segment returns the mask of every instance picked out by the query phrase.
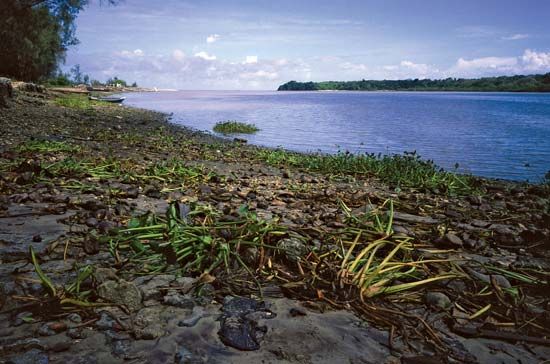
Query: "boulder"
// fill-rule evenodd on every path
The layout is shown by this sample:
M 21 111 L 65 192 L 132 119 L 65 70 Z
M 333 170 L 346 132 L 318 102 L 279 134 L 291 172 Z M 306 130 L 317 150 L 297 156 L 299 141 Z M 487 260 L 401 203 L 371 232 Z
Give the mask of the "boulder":
M 44 93 L 45 92 L 45 88 L 44 86 L 33 83 L 24 83 L 19 86 L 19 88 L 20 90 L 28 92 Z
M 2 77 L 0 77 L 0 107 L 7 107 L 7 99 L 13 97 L 13 88 L 10 79 Z

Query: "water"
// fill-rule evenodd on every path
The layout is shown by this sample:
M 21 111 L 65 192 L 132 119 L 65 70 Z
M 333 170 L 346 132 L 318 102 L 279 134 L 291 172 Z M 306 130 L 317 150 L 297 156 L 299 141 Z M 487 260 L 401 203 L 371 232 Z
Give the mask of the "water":
M 211 131 L 216 122 L 230 120 L 254 123 L 262 130 L 256 134 L 243 136 L 251 143 L 272 147 L 281 147 L 298 151 L 319 151 L 331 153 L 343 150 L 359 153 L 399 153 L 416 150 L 423 158 L 432 159 L 443 168 L 454 169 L 455 163 L 459 163 L 459 171 L 488 177 L 539 182 L 550 168 L 550 94 L 521 93 L 381 92 L 249 92 L 224 91 L 178 91 L 180 92 L 128 93 L 126 104 L 175 114 L 171 122 L 200 130 Z

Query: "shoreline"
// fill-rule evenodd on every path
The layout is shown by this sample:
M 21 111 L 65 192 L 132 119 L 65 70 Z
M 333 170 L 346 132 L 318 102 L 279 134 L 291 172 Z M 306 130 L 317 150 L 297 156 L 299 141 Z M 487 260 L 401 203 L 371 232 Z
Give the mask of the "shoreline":
M 419 169 L 417 185 L 395 184 L 382 168 L 399 170 L 392 162 L 358 162 L 310 156 L 246 145 L 170 123 L 164 114 L 136 108 L 109 106 L 82 100 L 63 107 L 54 95 L 19 92 L 0 116 L 5 135 L 0 144 L 0 221 L 6 223 L 0 230 L 0 298 L 2 356 L 10 359 L 41 354 L 57 361 L 91 356 L 116 362 L 182 354 L 204 361 L 330 362 L 370 357 L 389 364 L 421 355 L 427 361 L 444 355 L 456 361 L 521 360 L 535 363 L 550 355 L 548 344 L 549 302 L 543 288 L 548 285 L 550 201 L 550 186 L 479 178 L 465 181 L 473 194 L 458 187 L 452 176 L 431 175 L 437 183 L 422 180 L 425 164 L 412 164 Z M 371 256 L 373 264 L 384 264 L 384 255 L 398 247 L 394 256 L 385 255 L 394 268 L 404 264 L 398 275 L 370 276 L 376 283 L 363 291 L 352 278 L 359 273 L 350 264 L 360 251 L 375 243 L 380 245 Z M 38 256 L 40 269 L 71 302 L 61 303 L 28 262 L 31 245 Z M 182 257 L 181 241 L 171 233 L 202 235 L 192 243 L 194 257 L 205 257 L 199 262 Z M 90 266 L 93 272 L 81 282 L 86 295 L 67 289 L 77 276 L 74 267 Z M 233 333 L 265 327 L 250 333 L 249 351 L 239 350 Z M 248 307 L 247 318 L 231 310 L 236 302 Z M 379 168 L 379 174 L 357 172 L 366 164 Z M 507 334 L 524 343 L 519 347 L 500 339 Z M 358 338 L 357 347 L 342 339 L 346 335 Z M 81 320 L 56 309 L 64 305 Z M 516 315 L 512 326 L 506 317 L 509 310 Z M 154 238 L 173 251 L 154 246 Z M 39 340 L 33 347 L 23 344 L 25 340 Z M 241 322 L 233 332 L 229 322 Z M 245 302 L 228 296 L 252 298 Z M 302 345 L 316 348 L 313 352 L 305 351 Z M 359 257 L 353 264 L 365 267 Z
M 550 177 L 550 170 L 542 172 L 537 170 L 537 174 L 531 174 L 527 176 L 519 176 L 518 172 L 503 177 L 504 173 L 490 173 L 495 169 L 489 169 L 488 175 L 476 174 L 471 171 L 474 167 L 475 163 L 465 168 L 461 166 L 458 170 L 452 167 L 460 164 L 456 160 L 444 161 L 445 166 L 433 163 L 435 167 L 441 168 L 447 172 L 455 174 L 459 176 L 475 178 L 498 182 L 498 181 L 525 184 L 545 185 L 549 183 L 550 179 L 546 179 L 546 174 Z M 351 152 L 347 150 L 333 150 L 324 152 L 319 150 L 303 150 L 299 147 L 291 148 L 279 145 L 280 146 L 261 144 L 262 141 L 255 142 L 252 135 L 252 141 L 249 145 L 274 151 L 283 151 L 290 154 L 314 156 L 331 156 L 343 154 L 347 155 L 360 156 L 365 155 L 373 157 L 378 156 L 398 157 L 408 155 L 412 153 L 416 155 L 416 151 L 412 152 L 406 150 L 393 152 L 383 151 L 361 151 Z M 229 141 L 234 140 L 236 136 L 221 136 L 211 130 L 203 130 L 196 126 L 186 126 L 183 120 L 175 119 L 173 112 L 163 111 L 158 111 L 153 108 L 144 110 L 163 112 L 167 115 L 169 122 L 177 126 L 197 132 L 203 133 Z M 237 139 L 246 143 L 250 141 L 247 134 L 236 134 Z M 409 93 L 414 91 L 371 91 L 382 93 L 388 92 Z M 303 92 L 330 93 L 334 91 L 318 90 L 320 91 L 301 91 Z M 426 161 L 429 159 L 422 155 L 418 155 L 422 160 Z M 344 90 L 335 92 L 364 92 L 362 91 L 349 91 Z M 181 90 L 181 92 L 195 92 L 190 90 Z M 525 169 L 530 163 L 522 165 Z M 456 93 L 444 91 L 440 93 Z M 265 91 L 271 93 L 275 93 L 275 91 Z M 431 94 L 438 91 L 430 91 Z M 467 159 L 464 164 L 468 165 Z M 221 91 L 224 92 L 232 92 L 230 91 Z

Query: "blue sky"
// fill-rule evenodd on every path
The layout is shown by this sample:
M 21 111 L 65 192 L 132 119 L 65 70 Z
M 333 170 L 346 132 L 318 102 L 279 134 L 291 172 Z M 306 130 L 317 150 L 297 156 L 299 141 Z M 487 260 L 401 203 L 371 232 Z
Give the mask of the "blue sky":
M 289 80 L 309 81 L 336 80 L 471 77 L 550 72 L 550 1 L 542 0 L 463 0 L 459 1 L 441 0 L 310 0 L 224 0 L 166 0 L 162 1 L 126 0 L 116 7 L 99 6 L 95 1 L 77 19 L 77 35 L 81 43 L 67 53 L 66 69 L 77 63 L 93 78 L 103 80 L 115 76 L 146 86 L 185 89 L 272 89 Z

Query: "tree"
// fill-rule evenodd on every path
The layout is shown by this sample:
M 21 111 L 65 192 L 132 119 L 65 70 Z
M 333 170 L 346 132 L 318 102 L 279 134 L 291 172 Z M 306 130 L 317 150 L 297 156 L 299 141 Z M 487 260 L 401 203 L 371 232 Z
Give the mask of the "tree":
M 88 4 L 88 0 L 0 0 L 0 74 L 24 80 L 35 81 L 45 77 L 53 76 L 60 62 L 64 61 L 66 52 L 69 47 L 78 44 L 78 40 L 75 36 L 75 26 L 74 22 L 79 13 Z M 106 0 L 110 4 L 114 4 L 117 0 Z
M 76 84 L 80 84 L 84 82 L 83 79 L 83 75 L 80 69 L 80 65 L 78 64 L 77 64 L 73 66 L 70 71 L 73 79 L 73 82 Z

